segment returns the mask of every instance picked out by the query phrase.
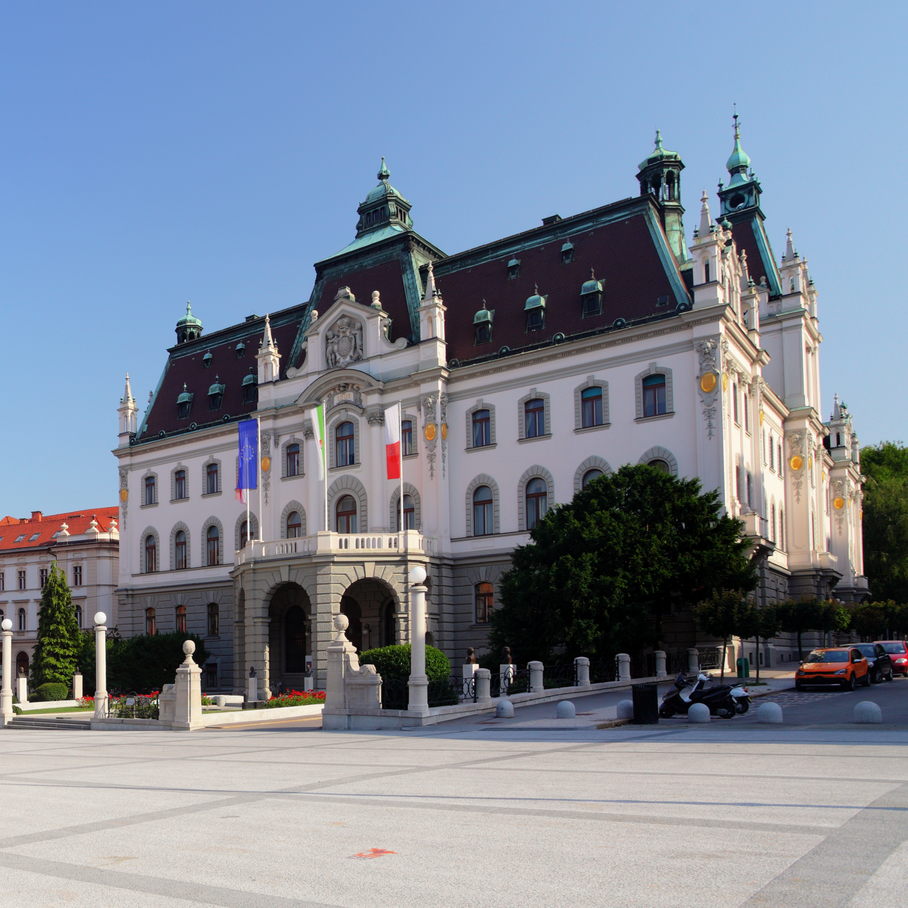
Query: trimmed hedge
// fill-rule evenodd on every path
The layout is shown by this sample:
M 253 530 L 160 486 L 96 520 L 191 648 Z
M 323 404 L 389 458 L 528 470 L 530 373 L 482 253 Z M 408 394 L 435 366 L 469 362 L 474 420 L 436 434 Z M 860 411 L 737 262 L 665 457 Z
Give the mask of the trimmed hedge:
M 410 672 L 411 644 L 404 644 L 372 649 L 361 653 L 359 657 L 360 664 L 372 664 L 384 681 L 405 681 L 409 679 Z M 429 681 L 444 681 L 451 675 L 451 665 L 447 657 L 439 649 L 426 645 L 426 674 Z
M 69 692 L 69 688 L 67 684 L 58 682 L 46 682 L 37 688 L 34 695 L 34 700 L 39 701 L 57 701 L 66 700 Z

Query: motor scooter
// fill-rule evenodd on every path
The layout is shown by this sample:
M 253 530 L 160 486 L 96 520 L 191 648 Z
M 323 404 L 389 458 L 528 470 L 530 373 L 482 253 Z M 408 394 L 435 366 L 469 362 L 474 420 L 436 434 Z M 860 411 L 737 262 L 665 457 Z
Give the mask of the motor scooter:
M 725 685 L 705 688 L 706 683 L 711 677 L 701 672 L 694 678 L 688 679 L 683 673 L 679 673 L 672 687 L 664 696 L 659 709 L 659 718 L 669 718 L 677 714 L 687 714 L 690 706 L 694 703 L 702 703 L 708 707 L 712 715 L 728 719 L 732 718 L 737 714 L 747 712 L 750 704 L 748 693 L 744 687 Z

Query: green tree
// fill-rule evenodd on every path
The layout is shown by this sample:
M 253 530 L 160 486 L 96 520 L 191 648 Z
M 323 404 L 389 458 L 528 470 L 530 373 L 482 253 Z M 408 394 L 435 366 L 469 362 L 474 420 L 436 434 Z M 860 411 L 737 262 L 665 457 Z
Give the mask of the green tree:
M 697 625 L 706 633 L 723 640 L 723 653 L 720 677 L 724 682 L 724 671 L 726 660 L 728 642 L 731 637 L 738 635 L 745 637 L 753 636 L 751 630 L 754 623 L 754 615 L 757 607 L 747 597 L 742 590 L 730 590 L 725 589 L 714 591 L 711 597 L 700 602 L 694 609 L 694 615 Z
M 31 670 L 32 683 L 36 687 L 49 682 L 63 683 L 70 687 L 75 669 L 77 653 L 80 647 L 80 634 L 70 591 L 63 573 L 53 562 L 43 589 L 38 621 L 37 640 L 32 657 Z
M 895 603 L 891 601 L 887 602 L 880 602 L 876 601 L 857 604 L 852 610 L 851 625 L 856 632 L 863 638 L 880 639 L 886 635 L 890 624 L 890 616 L 895 608 Z
M 672 608 L 688 608 L 722 588 L 752 590 L 757 584 L 740 521 L 723 514 L 717 492 L 702 492 L 698 479 L 678 479 L 647 465 L 625 466 L 612 475 L 599 477 L 568 504 L 552 508 L 531 532 L 531 543 L 515 548 L 511 568 L 501 579 L 501 606 L 493 613 L 490 646 L 495 653 L 508 644 L 517 660 L 548 659 L 556 649 L 568 657 L 583 654 L 606 658 L 621 650 L 633 652 L 660 640 L 662 615 Z
M 806 595 L 797 600 L 787 600 L 777 606 L 781 629 L 787 632 L 797 634 L 799 658 L 803 660 L 802 634 L 810 630 L 826 632 L 846 630 L 851 622 L 852 617 L 848 610 L 839 601 L 825 601 Z
M 194 634 L 173 632 L 118 639 L 107 638 L 107 685 L 109 691 L 123 693 L 134 691 L 138 693 L 148 693 L 161 690 L 165 684 L 175 683 L 176 670 L 185 658 L 182 647 L 185 640 L 193 640 L 196 646 L 193 659 L 197 665 L 202 666 L 210 656 L 201 637 Z M 95 684 L 92 676 L 91 685 Z
M 863 538 L 865 571 L 873 594 L 879 600 L 892 600 L 899 603 L 908 603 L 908 449 L 900 443 L 884 442 L 876 446 L 861 449 L 861 470 L 865 477 L 864 491 Z
M 759 683 L 760 677 L 760 665 L 759 648 L 761 639 L 765 640 L 774 638 L 782 628 L 778 609 L 772 605 L 768 605 L 761 608 L 755 606 L 744 625 L 740 635 L 746 639 L 753 637 L 756 642 L 756 652 L 755 667 L 756 682 Z

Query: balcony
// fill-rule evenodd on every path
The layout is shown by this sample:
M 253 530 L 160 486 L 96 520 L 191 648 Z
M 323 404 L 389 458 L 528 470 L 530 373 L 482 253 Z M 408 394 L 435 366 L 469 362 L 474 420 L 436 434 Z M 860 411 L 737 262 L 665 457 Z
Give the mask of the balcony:
M 354 555 L 371 557 L 396 556 L 402 552 L 423 555 L 435 555 L 435 538 L 424 536 L 416 531 L 411 530 L 403 533 L 375 533 L 343 534 L 332 532 L 324 532 L 310 536 L 268 541 L 252 540 L 241 550 L 236 553 L 234 565 L 239 566 L 246 562 L 320 555 Z

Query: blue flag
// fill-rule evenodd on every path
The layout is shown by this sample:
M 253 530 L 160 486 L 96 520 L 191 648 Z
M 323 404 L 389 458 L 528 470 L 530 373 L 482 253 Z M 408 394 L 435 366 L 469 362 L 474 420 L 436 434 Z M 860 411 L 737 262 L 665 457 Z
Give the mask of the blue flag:
M 257 420 L 253 419 L 238 422 L 239 438 L 239 467 L 237 489 L 257 489 L 258 427 Z

